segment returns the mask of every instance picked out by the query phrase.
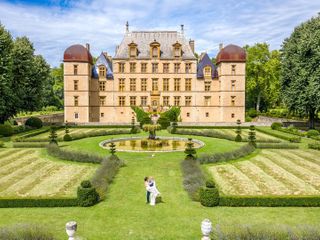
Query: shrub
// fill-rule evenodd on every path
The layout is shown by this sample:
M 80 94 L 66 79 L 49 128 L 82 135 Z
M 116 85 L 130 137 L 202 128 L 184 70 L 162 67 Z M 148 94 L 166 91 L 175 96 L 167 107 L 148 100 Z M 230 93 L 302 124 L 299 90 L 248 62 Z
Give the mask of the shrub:
M 3 148 L 4 146 L 4 142 L 0 141 L 0 148 Z
M 175 122 L 179 121 L 179 117 L 181 112 L 181 108 L 177 106 L 175 106 L 171 107 L 168 111 L 162 113 L 160 118 L 162 117 L 168 119 L 169 122 Z
M 132 110 L 135 112 L 138 123 L 139 121 L 140 123 L 141 128 L 142 126 L 144 123 L 143 124 L 143 119 L 147 117 L 151 120 L 148 113 L 143 110 L 142 108 L 138 107 L 132 107 Z
M 293 143 L 300 143 L 301 141 L 301 137 L 292 137 L 288 139 L 290 140 L 289 141 Z
M 299 138 L 292 136 L 286 136 L 282 134 L 277 133 L 277 131 L 281 131 L 279 130 L 283 131 L 283 129 L 279 129 L 276 131 L 274 130 L 270 130 L 272 129 L 268 130 L 268 129 L 256 128 L 257 131 L 273 136 L 278 138 L 292 142 L 300 142 L 301 140 L 301 138 L 297 137 Z
M 100 130 L 84 133 L 80 133 L 70 134 L 70 135 L 72 138 L 72 140 L 76 140 L 85 138 L 101 136 L 111 135 L 124 134 L 129 134 L 131 133 L 131 129 L 127 128 L 128 129 L 124 129 L 106 130 Z
M 199 157 L 198 156 L 198 161 L 202 164 L 212 163 L 231 160 L 237 159 L 241 157 L 243 157 L 252 153 L 255 149 L 251 144 L 246 144 L 238 149 L 228 152 L 219 153 L 211 154 L 204 154 Z
M 252 118 L 248 116 L 245 117 L 245 122 L 251 122 L 252 120 Z
M 24 134 L 23 135 L 19 137 L 14 139 L 14 141 L 19 142 L 39 142 L 43 141 L 47 142 L 49 140 L 40 138 L 38 139 L 34 138 L 30 139 L 30 138 L 38 135 L 44 133 L 48 132 L 51 129 L 47 128 L 41 128 L 43 129 L 32 130 L 32 132 Z
M 185 160 L 181 162 L 181 165 L 183 177 L 183 185 L 185 190 L 187 191 L 190 198 L 195 201 L 199 201 L 199 194 L 200 188 L 204 186 L 205 184 L 205 177 L 200 167 L 200 166 L 199 162 L 192 158 L 186 158 Z
M 259 143 L 257 144 L 257 148 L 262 149 L 298 149 L 299 147 L 299 145 L 294 144 L 290 143 L 286 143 L 284 142 L 282 143 Z
M 210 188 L 202 187 L 200 190 L 199 197 L 200 195 L 200 201 L 201 205 L 208 207 L 211 207 L 219 205 L 219 193 L 217 189 L 218 188 Z
M 216 138 L 225 139 L 229 140 L 234 141 L 234 136 L 230 134 L 226 134 L 215 130 L 213 129 L 204 130 L 186 129 L 176 128 L 176 129 L 175 133 L 183 135 L 194 135 L 201 136 L 212 137 Z M 172 130 L 171 133 L 173 133 Z
M 109 145 L 109 149 L 110 147 L 109 152 L 112 154 L 110 155 L 115 155 L 116 151 L 116 146 L 114 142 L 111 142 Z
M 311 138 L 309 137 L 314 137 L 319 135 L 319 131 L 312 129 L 310 131 L 309 129 L 307 133 L 307 137 Z
M 277 130 L 283 127 L 283 124 L 279 122 L 274 122 L 271 124 L 271 128 L 274 130 Z
M 45 229 L 43 226 L 26 224 L 18 224 L 8 227 L 4 227 L 0 228 L 0 239 L 11 240 L 16 240 L 20 239 L 25 240 L 53 240 L 55 239 L 52 234 L 52 233 Z
M 94 187 L 93 188 L 90 182 L 91 181 L 83 181 L 79 187 L 78 188 L 77 193 L 77 197 L 79 205 L 85 207 L 92 206 L 98 202 L 99 200 L 99 195 Z
M 215 182 L 211 179 L 209 180 L 207 180 L 206 183 L 206 187 L 209 188 L 215 188 L 216 187 Z
M 187 145 L 185 150 L 184 152 L 187 156 L 188 157 L 194 157 L 194 156 L 196 153 L 196 151 L 194 147 L 194 143 L 192 142 L 192 138 L 189 138 L 187 143 L 185 144 Z
M 170 122 L 168 118 L 163 116 L 162 116 L 158 119 L 157 123 L 160 124 L 162 129 L 166 129 L 170 126 Z
M 5 137 L 12 136 L 14 132 L 12 126 L 8 124 L 1 124 L 0 127 L 0 137 L 1 135 Z
M 49 141 L 50 144 L 55 144 L 59 143 L 57 141 L 57 128 L 55 126 L 51 126 L 50 128 Z
M 173 121 L 175 122 L 172 122 L 171 128 L 172 126 L 171 133 L 173 134 L 177 133 L 177 129 L 178 125 L 177 122 Z
M 0 208 L 11 208 L 32 207 L 65 207 L 78 206 L 78 202 L 76 198 L 66 198 L 56 199 L 52 198 L 44 199 L 43 198 L 31 199 L 27 198 L 3 199 L 4 198 L 0 199 Z
M 88 153 L 84 153 L 76 151 L 71 151 L 63 149 L 61 149 L 58 145 L 54 144 L 49 144 L 47 147 L 47 151 L 49 155 L 65 160 L 73 161 L 78 162 L 96 163 L 100 163 L 102 162 L 104 158 L 99 156 Z
M 237 134 L 235 138 L 236 143 L 237 142 L 241 142 L 242 140 L 242 139 L 241 135 Z
M 248 114 L 249 117 L 254 118 L 258 116 L 258 112 L 254 109 L 253 108 L 249 109 Z
M 48 145 L 47 141 L 45 142 L 13 142 L 13 147 L 16 148 L 46 148 Z
M 256 147 L 256 139 L 255 126 L 253 125 L 251 125 L 250 128 L 248 140 L 249 140 L 249 144 L 250 144 L 255 147 Z
M 43 125 L 42 120 L 36 117 L 30 117 L 25 123 L 25 125 L 30 127 L 35 128 L 37 129 L 42 128 Z
M 310 143 L 308 144 L 308 148 L 316 150 L 320 150 L 320 143 L 318 142 L 313 142 L 315 143 Z
M 72 141 L 73 140 L 70 134 L 65 134 L 63 138 L 63 141 Z

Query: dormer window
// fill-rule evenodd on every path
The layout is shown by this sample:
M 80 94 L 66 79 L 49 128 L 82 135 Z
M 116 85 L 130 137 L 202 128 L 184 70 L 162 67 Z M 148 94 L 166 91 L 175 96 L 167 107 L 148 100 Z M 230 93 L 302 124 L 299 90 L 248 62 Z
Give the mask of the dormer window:
M 104 66 L 99 66 L 99 77 L 105 77 L 106 75 L 106 67 Z
M 132 43 L 128 44 L 129 48 L 129 56 L 130 58 L 134 58 L 137 57 L 137 44 L 134 43 L 134 42 L 130 42 Z
M 159 58 L 160 56 L 160 44 L 154 40 L 155 41 L 151 43 L 150 46 L 150 57 L 153 58 Z
M 204 69 L 204 76 L 207 77 L 211 77 L 211 67 L 210 66 L 206 66 Z
M 176 43 L 172 45 L 173 47 L 173 53 L 174 57 L 181 57 L 181 53 L 182 53 L 181 49 L 182 45 L 177 41 Z
M 157 47 L 153 47 L 152 50 L 152 57 L 154 57 L 154 58 L 158 57 L 158 48 Z

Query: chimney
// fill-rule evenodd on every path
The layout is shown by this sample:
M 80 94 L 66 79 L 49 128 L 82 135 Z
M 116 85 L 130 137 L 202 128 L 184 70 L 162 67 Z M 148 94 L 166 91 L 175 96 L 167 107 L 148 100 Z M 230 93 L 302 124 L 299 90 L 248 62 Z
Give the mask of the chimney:
M 126 25 L 126 33 L 129 33 L 129 24 L 127 20 Z
M 219 51 L 223 49 L 223 43 L 220 43 L 219 46 Z
M 88 43 L 86 43 L 86 48 L 88 51 L 89 53 L 90 51 L 90 44 Z
M 181 24 L 181 33 L 183 36 L 184 32 L 184 26 L 185 25 Z
M 195 41 L 191 39 L 189 40 L 189 44 L 193 53 L 195 53 Z

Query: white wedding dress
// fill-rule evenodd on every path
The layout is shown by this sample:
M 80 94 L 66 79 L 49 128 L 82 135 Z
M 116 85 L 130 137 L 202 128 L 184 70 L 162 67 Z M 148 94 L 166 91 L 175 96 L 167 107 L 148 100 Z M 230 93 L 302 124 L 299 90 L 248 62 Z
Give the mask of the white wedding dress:
M 148 188 L 147 186 L 147 191 L 151 192 L 150 193 L 150 205 L 153 206 L 156 204 L 156 198 L 159 194 L 160 196 L 160 193 L 157 188 L 156 185 L 155 181 L 151 181 L 153 182 L 150 182 Z

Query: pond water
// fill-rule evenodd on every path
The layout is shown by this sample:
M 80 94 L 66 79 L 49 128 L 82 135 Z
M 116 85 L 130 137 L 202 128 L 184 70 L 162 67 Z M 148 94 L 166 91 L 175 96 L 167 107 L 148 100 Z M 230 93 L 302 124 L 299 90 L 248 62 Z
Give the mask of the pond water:
M 104 141 L 99 145 L 105 148 L 109 148 L 110 143 L 113 142 L 115 143 L 117 151 L 121 151 L 154 152 L 160 152 L 165 151 L 163 152 L 178 151 L 184 151 L 186 147 L 186 144 L 189 140 L 185 138 L 161 138 L 154 140 L 143 138 L 131 138 L 129 139 L 116 139 Z M 203 143 L 197 140 L 192 140 L 193 144 L 194 144 L 194 148 L 199 148 L 203 146 Z

